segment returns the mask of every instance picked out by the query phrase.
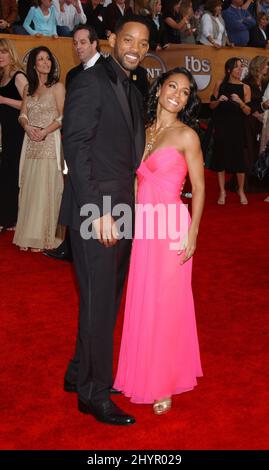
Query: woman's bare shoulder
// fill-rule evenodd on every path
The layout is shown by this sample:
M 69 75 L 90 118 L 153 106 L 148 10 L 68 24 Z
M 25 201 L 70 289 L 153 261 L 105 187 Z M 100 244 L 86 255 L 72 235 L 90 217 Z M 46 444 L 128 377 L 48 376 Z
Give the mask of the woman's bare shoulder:
M 65 88 L 63 84 L 61 82 L 57 82 L 57 83 L 53 85 L 52 89 L 57 93 L 61 93 L 65 92 Z
M 200 145 L 200 141 L 198 136 L 195 130 L 194 130 L 186 124 L 182 124 L 179 128 L 174 130 L 173 135 L 173 142 L 176 147 L 181 151 L 189 150 L 194 149 Z
M 186 124 L 182 123 L 180 123 L 180 125 L 175 128 L 173 133 L 178 136 L 179 139 L 183 139 L 181 138 L 188 139 L 196 138 L 198 137 L 196 131 L 194 131 L 191 127 Z

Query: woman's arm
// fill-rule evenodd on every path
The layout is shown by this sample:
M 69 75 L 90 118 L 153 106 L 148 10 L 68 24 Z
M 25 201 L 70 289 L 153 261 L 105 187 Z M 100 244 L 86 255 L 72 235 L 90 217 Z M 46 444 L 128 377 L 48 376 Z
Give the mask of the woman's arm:
M 39 32 L 30 27 L 30 25 L 33 20 L 35 16 L 36 11 L 36 7 L 31 7 L 24 21 L 23 26 L 27 32 L 31 35 L 35 35 Z
M 27 79 L 23 73 L 19 73 L 15 78 L 15 85 L 21 97 L 23 97 L 23 91 L 28 82 Z M 0 96 L 0 103 L 11 107 L 20 110 L 22 105 L 22 100 L 17 100 L 5 97 Z
M 37 141 L 39 140 L 39 130 L 29 124 L 27 109 L 26 102 L 27 104 L 28 90 L 28 84 L 24 87 L 23 94 L 23 98 L 21 107 L 21 111 L 18 120 L 20 124 L 23 128 L 28 136 L 30 140 Z
M 254 0 L 246 0 L 246 1 L 241 7 L 242 9 L 247 10 L 248 10 L 249 6 L 253 3 Z
M 210 109 L 214 110 L 222 101 L 228 101 L 228 97 L 227 97 L 224 95 L 219 96 L 219 89 L 222 82 L 220 81 L 218 81 L 215 85 L 213 92 L 213 97 L 217 98 L 216 99 L 211 101 L 209 105 Z
M 194 254 L 196 247 L 196 241 L 199 229 L 199 226 L 203 210 L 205 197 L 204 165 L 203 157 L 199 138 L 195 131 L 187 127 L 184 137 L 184 153 L 192 188 L 192 219 L 188 233 L 188 239 L 186 243 L 185 252 L 180 264 L 185 263 Z
M 53 87 L 53 90 L 56 101 L 56 104 L 58 112 L 58 117 L 51 122 L 48 126 L 40 130 L 39 129 L 40 136 L 40 140 L 43 140 L 48 134 L 53 132 L 58 129 L 61 128 L 62 124 L 63 110 L 64 106 L 65 94 L 65 88 L 63 84 L 59 82 Z
M 54 37 L 58 37 L 57 32 L 57 21 L 55 7 L 53 4 L 50 8 L 52 20 L 52 26 L 51 24 L 52 30 L 52 36 Z
M 201 23 L 201 35 L 205 36 L 208 41 L 215 47 L 219 48 L 220 46 L 217 44 L 216 43 L 213 36 L 213 27 L 211 17 L 206 13 L 202 16 Z
M 237 103 L 240 107 L 242 111 L 245 115 L 247 115 L 251 114 L 251 107 L 246 104 L 247 102 L 248 104 L 251 100 L 251 91 L 250 87 L 246 84 L 244 84 L 244 100 L 241 99 L 238 95 L 234 93 L 230 95 L 231 100 Z
M 180 31 L 184 29 L 184 28 L 188 23 L 189 21 L 187 16 L 184 16 L 181 21 L 178 23 L 171 17 L 166 17 L 164 20 L 165 23 L 172 28 L 176 29 Z

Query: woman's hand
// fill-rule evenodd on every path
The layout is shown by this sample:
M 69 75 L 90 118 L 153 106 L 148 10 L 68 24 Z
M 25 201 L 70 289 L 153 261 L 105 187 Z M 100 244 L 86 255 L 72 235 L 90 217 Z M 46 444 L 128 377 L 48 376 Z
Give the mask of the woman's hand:
M 4 96 L 0 95 L 0 104 L 5 104 L 6 98 Z
M 38 142 L 41 140 L 40 135 L 40 129 L 37 128 L 33 126 L 31 126 L 27 124 L 24 128 L 26 133 L 30 139 L 30 140 Z
M 196 245 L 197 235 L 190 230 L 187 237 L 185 237 L 178 252 L 178 255 L 183 255 L 181 259 L 180 264 L 182 265 L 190 259 L 193 255 L 196 249 Z
M 258 121 L 263 122 L 264 113 L 260 113 L 257 111 L 252 114 Z
M 218 99 L 218 101 L 223 102 L 228 101 L 228 97 L 224 95 L 221 95 Z
M 262 109 L 267 110 L 269 109 L 269 99 L 265 101 L 262 103 Z
M 38 140 L 39 142 L 43 140 L 45 140 L 46 136 L 47 136 L 47 132 L 45 128 L 41 129 L 37 129 L 38 133 Z
M 230 97 L 231 99 L 231 100 L 237 103 L 241 106 L 243 106 L 245 104 L 237 94 L 233 93 L 233 95 L 232 93 Z

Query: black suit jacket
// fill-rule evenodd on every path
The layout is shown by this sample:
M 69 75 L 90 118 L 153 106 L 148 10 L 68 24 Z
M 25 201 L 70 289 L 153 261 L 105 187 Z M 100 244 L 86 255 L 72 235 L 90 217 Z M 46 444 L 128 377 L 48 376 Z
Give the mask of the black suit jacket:
M 121 12 L 115 3 L 113 1 L 103 10 L 105 10 L 105 14 L 104 15 L 105 19 L 105 23 L 108 29 L 112 32 L 114 32 L 115 26 L 118 20 L 122 18 L 122 16 Z M 129 7 L 127 8 L 126 8 L 123 16 L 126 17 L 131 16 L 133 12 L 131 8 Z
M 80 72 L 84 70 L 83 68 L 83 64 L 81 62 L 79 65 L 69 70 L 66 76 L 65 83 L 65 85 L 66 91 L 69 87 L 71 82 Z
M 143 96 L 143 100 L 146 106 L 146 104 L 148 99 L 149 89 L 149 83 L 147 74 L 147 70 L 143 67 L 142 66 L 138 66 L 135 70 L 131 72 L 131 79 L 135 85 L 142 95 Z
M 149 40 L 150 46 L 150 50 L 156 50 L 157 46 L 158 45 L 163 46 L 168 43 L 168 40 L 165 25 L 163 21 L 162 15 L 159 15 L 159 21 L 160 27 L 158 30 L 157 26 L 151 17 L 147 17 L 148 25 L 149 23 L 150 33 L 150 42 Z
M 256 26 L 250 30 L 250 37 L 248 46 L 264 48 L 266 47 L 267 39 L 265 39 L 259 27 Z M 267 35 L 267 30 L 266 33 Z
M 66 91 L 69 87 L 71 82 L 80 72 L 84 71 L 83 65 L 81 62 L 79 65 L 69 70 L 66 76 L 65 83 L 65 85 Z M 96 64 L 102 62 L 104 59 L 102 55 L 98 58 Z
M 104 8 L 100 3 L 94 10 L 93 7 L 89 4 L 85 4 L 84 11 L 86 15 L 87 19 L 87 24 L 92 26 L 95 30 L 97 34 L 99 39 L 107 39 L 107 33 L 106 35 L 107 26 L 105 22 L 105 12 L 106 8 Z
M 136 101 L 139 119 L 135 119 L 133 124 L 127 97 L 123 87 L 111 65 L 112 58 L 108 58 L 101 63 L 80 73 L 72 82 L 66 97 L 64 115 L 63 129 L 64 137 L 64 153 L 69 172 L 65 186 L 60 215 L 60 222 L 78 230 L 82 221 L 80 210 L 84 204 L 92 203 L 98 206 L 101 217 L 103 213 L 103 195 L 112 195 L 112 206 L 119 203 L 132 204 L 134 173 L 142 158 L 145 142 L 145 135 L 143 117 L 143 103 L 141 95 L 134 85 L 133 88 L 133 95 Z

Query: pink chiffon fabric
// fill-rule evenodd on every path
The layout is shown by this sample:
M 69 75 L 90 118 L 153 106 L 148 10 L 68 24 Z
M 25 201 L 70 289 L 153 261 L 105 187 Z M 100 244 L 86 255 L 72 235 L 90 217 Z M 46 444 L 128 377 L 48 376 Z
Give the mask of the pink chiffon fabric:
M 176 209 L 174 218 L 178 229 L 185 223 L 180 238 L 187 234 L 190 218 L 187 207 L 183 204 L 180 198 L 181 189 L 187 173 L 187 166 L 183 156 L 174 147 L 157 149 L 140 166 L 137 171 L 138 179 L 138 189 L 137 202 L 144 210 L 137 209 L 135 230 L 128 281 L 123 331 L 117 372 L 114 387 L 121 391 L 135 403 L 151 403 L 159 399 L 191 390 L 197 383 L 196 378 L 202 375 L 191 284 L 192 260 L 187 261 L 184 265 L 180 265 L 180 257 L 175 249 L 170 249 L 171 238 L 167 235 L 158 240 L 158 224 L 154 223 L 154 237 L 146 240 L 145 212 L 147 216 L 147 204 L 156 205 L 161 204 L 167 209 L 170 204 Z M 161 219 L 162 227 L 166 219 L 164 215 Z

